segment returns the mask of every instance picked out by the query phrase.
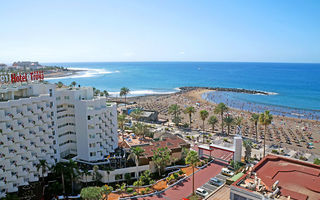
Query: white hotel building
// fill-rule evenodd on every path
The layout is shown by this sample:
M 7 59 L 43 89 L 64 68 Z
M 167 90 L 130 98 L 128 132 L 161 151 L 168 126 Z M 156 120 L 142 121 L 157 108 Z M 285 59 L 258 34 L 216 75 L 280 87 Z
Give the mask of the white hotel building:
M 102 160 L 117 148 L 118 144 L 117 121 L 117 113 L 116 104 L 112 103 L 106 103 L 106 97 L 94 97 L 92 87 L 70 88 L 57 88 L 52 84 L 32 83 L 34 84 L 10 85 L 2 85 L 0 88 L 0 198 L 6 195 L 4 193 L 17 192 L 19 186 L 28 185 L 29 182 L 38 181 L 41 176 L 36 166 L 42 158 L 51 166 L 65 157 L 74 157 L 78 160 L 89 162 Z

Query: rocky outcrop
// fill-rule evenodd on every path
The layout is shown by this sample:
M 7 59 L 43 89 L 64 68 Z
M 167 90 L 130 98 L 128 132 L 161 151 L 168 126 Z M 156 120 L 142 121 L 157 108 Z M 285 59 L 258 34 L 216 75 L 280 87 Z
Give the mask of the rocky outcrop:
M 213 87 L 181 87 L 179 88 L 181 92 L 185 92 L 197 89 L 204 89 L 220 91 L 233 92 L 241 93 L 256 94 L 269 95 L 269 93 L 261 91 L 255 90 L 251 90 L 236 88 L 229 88 Z

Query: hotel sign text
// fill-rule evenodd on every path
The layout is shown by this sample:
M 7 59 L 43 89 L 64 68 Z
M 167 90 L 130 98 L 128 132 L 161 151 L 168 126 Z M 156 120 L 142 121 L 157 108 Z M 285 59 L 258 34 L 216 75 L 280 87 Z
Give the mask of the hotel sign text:
M 43 80 L 44 79 L 44 75 L 43 71 L 32 71 L 34 72 L 22 73 L 0 73 L 0 83 L 14 83 L 23 82 L 36 81 Z

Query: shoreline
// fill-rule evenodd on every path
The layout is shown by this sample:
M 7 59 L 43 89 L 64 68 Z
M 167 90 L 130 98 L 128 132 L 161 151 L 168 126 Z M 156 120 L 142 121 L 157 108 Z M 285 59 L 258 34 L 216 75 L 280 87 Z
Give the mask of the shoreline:
M 261 91 L 257 90 L 251 90 L 240 88 L 231 88 L 213 87 L 180 87 L 179 89 L 181 90 L 188 91 L 196 89 L 204 89 L 216 91 L 230 92 L 241 93 L 254 94 L 269 95 L 273 95 L 277 94 L 277 93 Z
M 168 94 L 149 94 L 130 97 L 127 97 L 127 100 L 132 102 L 135 101 L 137 102 L 145 99 L 162 98 L 170 98 L 171 96 L 180 95 L 184 95 L 188 93 L 197 91 L 201 91 L 201 93 L 196 98 L 194 95 L 194 101 L 200 102 L 201 103 L 206 104 L 208 103 L 213 105 L 217 105 L 217 103 L 209 100 L 208 99 L 203 97 L 203 94 L 210 92 L 214 92 L 217 91 L 216 88 L 210 87 L 179 87 L 179 91 Z M 253 94 L 261 93 L 261 91 L 250 90 L 234 88 L 219 88 L 219 91 L 233 92 Z M 310 119 L 306 117 L 302 117 L 298 115 L 297 115 L 275 114 L 272 115 L 279 117 L 283 117 L 298 120 L 305 120 L 317 122 L 320 120 L 318 119 Z M 257 113 L 262 113 L 255 111 L 251 111 L 227 105 L 230 109 L 235 110 L 240 112 Z M 320 112 L 316 110 L 311 110 L 296 108 L 284 107 L 282 108 L 289 109 L 290 109 L 298 111 L 307 111 Z M 122 99 L 118 97 L 111 97 L 111 99 L 115 99 L 120 100 Z M 262 92 L 262 93 L 266 93 L 266 95 L 271 95 L 266 92 Z M 276 110 L 276 112 L 281 112 L 283 111 Z M 255 104 L 250 102 L 251 106 Z M 276 107 L 280 107 L 282 106 L 278 106 L 270 105 Z
M 45 75 L 45 79 L 56 79 L 63 78 L 76 75 L 82 72 L 85 72 L 89 70 L 70 69 L 66 68 L 68 69 L 60 71 L 54 72 L 49 72 L 49 74 L 47 70 L 44 74 Z
M 289 152 L 290 149 L 294 149 L 300 152 L 313 153 L 319 153 L 320 145 L 320 125 L 319 121 L 308 119 L 293 117 L 274 115 L 272 124 L 268 126 L 269 133 L 272 137 L 268 135 L 266 143 L 269 145 L 280 145 Z M 173 104 L 178 104 L 182 110 L 189 106 L 193 106 L 196 112 L 192 115 L 192 130 L 202 130 L 202 121 L 199 112 L 202 110 L 207 110 L 210 116 L 215 115 L 219 121 L 215 128 L 214 133 L 221 133 L 220 120 L 221 122 L 220 116 L 214 113 L 214 108 L 218 104 L 204 100 L 201 95 L 206 92 L 213 91 L 206 89 L 194 89 L 194 90 L 178 92 L 173 94 L 161 95 L 152 95 L 140 97 L 131 97 L 127 98 L 127 102 L 135 101 L 135 104 L 127 105 L 127 108 L 134 108 L 139 107 L 146 110 L 153 110 L 159 113 L 159 119 L 164 120 L 169 120 L 170 123 L 173 116 L 168 113 L 169 106 Z M 234 117 L 242 117 L 243 121 L 241 126 L 241 130 L 244 137 L 255 139 L 255 130 L 253 124 L 250 120 L 252 111 L 251 112 L 230 107 L 227 113 Z M 189 116 L 183 112 L 181 112 L 181 124 L 189 124 Z M 259 141 L 262 141 L 261 134 L 265 130 L 259 123 L 258 130 Z M 206 118 L 205 124 L 205 128 L 209 133 L 213 133 L 212 128 L 207 122 Z M 301 141 L 307 141 L 313 143 L 314 147 L 313 149 L 307 149 L 307 143 Z M 237 130 L 236 126 L 231 124 L 231 134 L 234 135 Z M 288 138 L 290 138 L 291 144 L 287 143 Z M 122 101 L 125 99 L 116 99 Z M 309 139 L 310 135 L 313 139 Z

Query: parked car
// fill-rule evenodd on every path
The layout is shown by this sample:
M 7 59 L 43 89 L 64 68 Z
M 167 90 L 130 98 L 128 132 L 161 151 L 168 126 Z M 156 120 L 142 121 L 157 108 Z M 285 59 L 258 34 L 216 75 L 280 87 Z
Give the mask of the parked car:
M 208 192 L 202 188 L 197 188 L 196 193 L 198 195 L 202 197 L 206 197 L 208 194 Z
M 222 174 L 226 176 L 229 176 L 230 177 L 234 175 L 234 174 L 235 173 L 230 170 L 226 168 L 222 168 L 221 173 Z
M 220 186 L 224 183 L 223 182 L 216 178 L 211 178 L 209 182 L 211 185 Z

